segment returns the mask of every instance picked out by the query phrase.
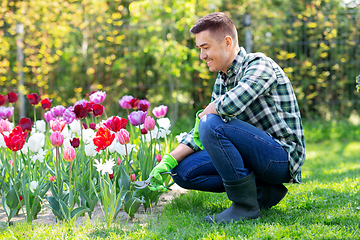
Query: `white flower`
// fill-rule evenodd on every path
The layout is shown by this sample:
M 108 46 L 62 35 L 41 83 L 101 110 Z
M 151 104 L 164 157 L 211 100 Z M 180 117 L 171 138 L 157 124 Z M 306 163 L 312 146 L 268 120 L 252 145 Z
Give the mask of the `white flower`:
M 26 142 L 21 150 L 21 151 L 23 154 L 27 154 L 28 152 L 28 148 L 29 150 L 28 145 L 28 143 Z
M 30 184 L 30 188 L 31 190 L 35 190 L 37 188 L 38 184 L 38 182 L 36 181 L 32 181 Z
M 187 135 L 187 132 L 182 132 L 184 133 L 180 133 L 180 135 L 177 135 L 176 138 L 179 143 L 181 141 L 183 137 Z
M 31 160 L 34 164 L 38 159 L 40 162 L 44 162 L 43 161 L 45 158 L 45 156 L 48 151 L 49 150 L 45 150 L 45 152 L 41 147 L 37 154 L 34 155 L 30 157 Z
M 62 145 L 64 148 L 68 146 L 71 146 L 70 140 L 73 138 L 70 137 L 66 137 L 68 138 L 64 138 L 63 145 Z
M 93 142 L 92 142 L 89 144 L 85 145 L 85 152 L 86 156 L 91 157 L 95 156 L 97 153 L 98 152 L 94 149 L 96 148 Z
M 111 174 L 113 173 L 112 167 L 116 165 L 114 159 L 112 158 L 104 161 L 106 162 L 104 164 L 100 163 L 102 162 L 102 159 L 98 160 L 96 159 L 94 160 L 95 164 L 93 164 L 97 169 L 97 171 L 103 175 L 106 173 Z
M 65 138 L 72 136 L 71 135 L 71 133 L 69 131 L 68 125 L 65 125 L 65 126 L 62 132 L 61 133 L 64 137 Z
M 46 130 L 46 122 L 43 120 L 40 120 L 36 121 L 36 127 L 37 131 L 44 133 Z
M 6 144 L 4 138 L 2 134 L 0 134 L 0 147 L 2 147 L 6 148 Z
M 96 136 L 95 131 L 89 128 L 84 130 L 83 131 L 83 142 L 86 144 L 92 143 L 93 142 L 93 138 Z
M 128 144 L 124 145 L 118 144 L 120 145 L 116 145 L 115 151 L 122 156 L 125 156 L 126 154 L 126 152 L 125 145 L 127 149 L 127 153 L 130 154 L 130 152 L 138 145 L 132 144 Z
M 99 159 L 94 159 L 95 164 L 92 165 L 96 167 L 98 172 L 101 172 L 103 169 L 103 164 L 101 163 L 102 161 L 102 159 L 98 160 Z
M 70 124 L 69 125 L 72 133 L 75 133 L 79 135 L 81 134 L 81 124 L 79 120 L 75 120 Z
M 43 145 L 44 147 L 44 143 L 45 135 L 42 133 L 35 133 L 31 135 L 28 140 L 28 148 L 33 152 L 38 152 Z
M 158 123 L 160 128 L 162 128 L 166 130 L 170 130 L 169 129 L 171 126 L 170 119 L 168 118 L 159 118 L 161 119 L 157 119 L 157 123 Z

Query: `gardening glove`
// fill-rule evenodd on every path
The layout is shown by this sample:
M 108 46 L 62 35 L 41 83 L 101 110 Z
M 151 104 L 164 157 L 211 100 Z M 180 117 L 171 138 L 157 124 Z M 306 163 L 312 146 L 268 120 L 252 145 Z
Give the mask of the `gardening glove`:
M 196 113 L 196 114 L 194 130 L 193 135 L 193 139 L 196 145 L 202 150 L 204 149 L 204 148 L 201 142 L 199 135 L 199 131 L 198 127 L 199 127 L 200 118 L 198 116 L 200 113 L 204 111 L 204 109 L 200 110 Z
M 169 154 L 165 154 L 160 163 L 155 167 L 153 169 L 150 174 L 154 176 L 151 180 L 150 183 L 152 186 L 149 185 L 149 189 L 153 191 L 162 191 L 166 193 L 167 189 L 164 185 L 163 187 L 164 181 L 163 176 L 160 174 L 163 172 L 170 172 L 170 170 L 174 168 L 179 164 L 173 156 Z

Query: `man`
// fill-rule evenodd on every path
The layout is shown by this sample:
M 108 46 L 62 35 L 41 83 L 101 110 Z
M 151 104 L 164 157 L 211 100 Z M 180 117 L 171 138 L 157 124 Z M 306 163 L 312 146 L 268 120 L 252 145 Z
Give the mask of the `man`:
M 228 209 L 214 216 L 208 216 L 204 219 L 208 222 L 227 222 L 258 218 L 262 209 L 266 210 L 277 204 L 287 193 L 286 187 L 282 184 L 291 182 L 300 183 L 301 179 L 301 167 L 305 158 L 305 146 L 301 118 L 296 98 L 289 80 L 283 70 L 271 59 L 261 53 L 247 54 L 243 47 L 239 47 L 236 28 L 231 20 L 223 13 L 213 13 L 199 19 L 190 31 L 196 38 L 196 45 L 200 50 L 200 58 L 207 62 L 210 71 L 218 71 L 219 73 L 215 82 L 211 102 L 204 110 L 197 113 L 195 127 L 181 140 L 179 145 L 169 154 L 165 155 L 161 163 L 154 168 L 150 174 L 154 175 L 151 189 L 163 189 L 163 181 L 160 173 L 171 170 L 178 175 L 172 177 L 179 186 L 184 188 L 215 192 L 226 192 L 232 204 Z

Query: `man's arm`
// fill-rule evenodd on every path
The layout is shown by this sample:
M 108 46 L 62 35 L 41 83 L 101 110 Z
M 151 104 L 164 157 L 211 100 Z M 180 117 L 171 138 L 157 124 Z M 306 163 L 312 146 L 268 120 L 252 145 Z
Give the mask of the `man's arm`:
M 202 112 L 198 115 L 200 119 L 204 116 L 208 114 L 214 114 L 219 115 L 216 110 L 215 105 L 215 101 L 212 102 L 205 108 L 203 112 Z
M 189 155 L 195 152 L 193 149 L 184 144 L 180 143 L 174 150 L 170 152 L 170 156 L 171 155 L 179 162 Z

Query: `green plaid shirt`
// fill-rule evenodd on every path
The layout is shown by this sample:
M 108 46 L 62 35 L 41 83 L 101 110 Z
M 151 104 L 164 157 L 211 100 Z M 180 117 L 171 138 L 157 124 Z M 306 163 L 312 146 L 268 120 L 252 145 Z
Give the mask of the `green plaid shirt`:
M 264 131 L 273 137 L 287 151 L 290 162 L 290 171 L 294 182 L 301 183 L 301 168 L 305 159 L 305 142 L 300 113 L 296 97 L 289 79 L 281 68 L 271 59 L 261 53 L 247 54 L 242 46 L 240 51 L 229 68 L 226 73 L 219 72 L 213 90 L 212 96 L 217 112 L 224 122 L 230 121 L 234 118 L 244 121 Z M 183 137 L 180 142 L 197 151 L 199 150 L 192 139 L 193 129 L 188 134 Z

